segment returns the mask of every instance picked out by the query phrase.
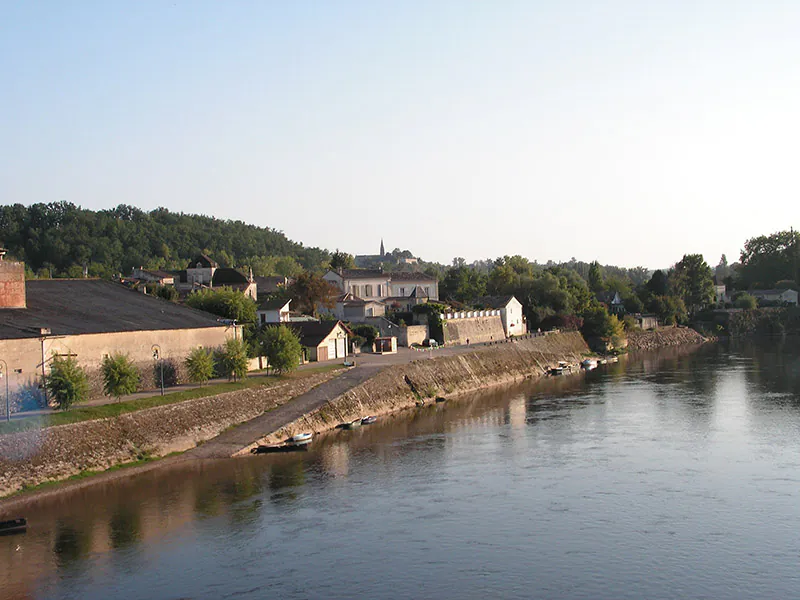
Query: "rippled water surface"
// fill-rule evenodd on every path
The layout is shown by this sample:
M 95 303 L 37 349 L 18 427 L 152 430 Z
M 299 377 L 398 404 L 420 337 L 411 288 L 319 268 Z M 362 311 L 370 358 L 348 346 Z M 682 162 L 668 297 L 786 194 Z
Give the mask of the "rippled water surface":
M 396 416 L 357 431 L 339 431 L 315 443 L 307 454 L 261 456 L 172 467 L 44 500 L 26 509 L 31 528 L 25 536 L 0 537 L 0 597 L 19 598 L 592 598 L 800 598 L 800 362 L 797 343 L 772 341 L 730 348 L 720 344 L 637 357 L 587 373 L 473 397 Z

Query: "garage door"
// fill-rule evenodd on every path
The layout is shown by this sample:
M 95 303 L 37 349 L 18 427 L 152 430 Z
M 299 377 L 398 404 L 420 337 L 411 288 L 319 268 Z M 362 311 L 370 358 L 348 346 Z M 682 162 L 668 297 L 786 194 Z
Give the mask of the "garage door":
M 344 358 L 346 355 L 346 341 L 343 337 L 342 339 L 337 339 L 337 351 L 336 358 Z
M 335 339 L 333 340 L 329 340 L 328 345 L 328 359 L 331 359 L 336 358 L 336 341 Z
M 317 349 L 317 361 L 324 361 L 328 360 L 328 347 L 326 346 L 319 346 Z

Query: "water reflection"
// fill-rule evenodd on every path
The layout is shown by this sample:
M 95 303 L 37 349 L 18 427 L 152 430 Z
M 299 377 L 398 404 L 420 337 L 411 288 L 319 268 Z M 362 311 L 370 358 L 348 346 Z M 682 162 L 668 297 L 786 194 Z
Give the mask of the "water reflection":
M 549 507 L 526 542 L 545 535 L 551 521 L 576 510 L 576 498 L 629 493 L 635 483 L 619 480 L 619 473 L 640 473 L 648 494 L 674 494 L 703 465 L 681 463 L 680 468 L 661 475 L 656 465 L 678 459 L 688 446 L 706 461 L 724 460 L 703 452 L 722 441 L 732 443 L 728 459 L 744 461 L 753 448 L 736 453 L 736 441 L 756 440 L 764 446 L 759 452 L 774 452 L 775 430 L 786 431 L 786 417 L 798 428 L 798 411 L 769 418 L 774 407 L 797 407 L 800 376 L 797 342 L 766 345 L 753 344 L 715 345 L 627 357 L 619 363 L 569 377 L 552 378 L 538 384 L 497 390 L 387 418 L 372 426 L 322 436 L 309 452 L 197 463 L 190 460 L 129 479 L 110 482 L 35 502 L 25 510 L 32 525 L 19 552 L 12 541 L 0 537 L 0 597 L 58 597 L 58 585 L 90 585 L 80 577 L 98 555 L 113 553 L 110 570 L 156 569 L 133 551 L 143 548 L 160 549 L 168 541 L 189 551 L 203 553 L 194 538 L 207 532 L 243 536 L 264 546 L 277 535 L 288 515 L 299 515 L 292 535 L 318 535 L 327 528 L 336 534 L 319 537 L 320 546 L 336 545 L 344 570 L 359 543 L 338 528 L 341 519 L 357 532 L 361 517 L 356 507 L 362 494 L 368 495 L 371 509 L 428 524 L 413 532 L 396 523 L 383 531 L 377 524 L 376 544 L 404 539 L 410 549 L 432 524 L 444 528 L 446 565 L 458 563 L 460 529 L 448 530 L 449 506 L 470 500 L 476 510 L 496 502 L 500 514 L 506 514 L 516 485 L 533 483 L 521 514 L 537 505 L 533 499 Z M 658 528 L 663 521 L 679 531 L 667 509 L 648 517 L 647 527 Z M 577 544 L 608 517 L 601 515 L 570 538 Z M 277 584 L 294 576 L 270 562 L 275 578 L 273 592 L 288 592 Z M 513 531 L 490 514 L 483 517 L 511 540 Z M 485 542 L 498 551 L 504 547 L 487 531 Z M 547 497 L 548 488 L 567 485 L 560 497 Z M 678 438 L 662 439 L 664 428 L 682 432 Z M 714 496 L 715 491 L 699 486 L 690 493 Z M 487 557 L 487 569 L 504 569 Z M 213 551 L 224 555 L 227 549 L 213 546 Z M 474 563 L 465 559 L 465 575 Z M 252 577 L 266 568 L 260 562 Z M 583 484 L 596 479 L 594 488 Z M 776 483 L 774 494 L 784 490 Z

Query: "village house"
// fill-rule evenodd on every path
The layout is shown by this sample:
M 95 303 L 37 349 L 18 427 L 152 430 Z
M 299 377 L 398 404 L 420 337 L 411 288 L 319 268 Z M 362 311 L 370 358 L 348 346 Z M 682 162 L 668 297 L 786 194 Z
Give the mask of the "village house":
M 329 360 L 344 359 L 348 354 L 350 332 L 341 321 L 310 321 L 306 322 L 296 322 L 289 325 L 299 335 L 300 343 L 304 350 L 305 360 L 309 362 L 321 362 Z
M 335 316 L 338 320 L 360 323 L 366 322 L 368 318 L 381 317 L 385 315 L 386 311 L 386 305 L 382 302 L 371 300 L 365 300 L 350 293 L 339 295 L 333 308 L 326 307 L 320 303 L 317 307 L 318 314 Z
M 522 304 L 512 295 L 507 296 L 487 296 L 481 298 L 476 301 L 476 305 L 481 306 L 485 308 L 499 311 L 503 329 L 507 337 L 522 335 L 527 333 L 527 325 L 524 317 Z
M 133 269 L 131 279 L 144 283 L 153 283 L 164 286 L 170 286 L 174 285 L 175 279 L 175 275 L 166 271 L 156 270 L 148 270 L 141 267 Z
M 253 278 L 257 288 L 257 293 L 260 299 L 263 297 L 288 288 L 294 281 L 293 279 L 283 276 L 256 276 Z
M 126 354 L 139 367 L 146 385 L 153 382 L 154 348 L 158 348 L 158 356 L 180 366 L 191 350 L 199 346 L 217 348 L 234 335 L 235 328 L 222 323 L 213 315 L 133 291 L 120 284 L 97 279 L 25 280 L 23 263 L 3 261 L 0 251 L 0 358 L 6 363 L 12 395 L 22 391 L 37 394 L 54 354 L 74 357 L 95 384 L 94 394 L 98 394 L 96 374 L 105 355 L 120 352 Z
M 275 298 L 262 301 L 258 306 L 256 311 L 257 317 L 258 324 L 267 324 L 284 323 L 290 321 L 290 299 Z
M 214 288 L 227 287 L 241 292 L 256 301 L 258 296 L 258 288 L 252 273 L 246 275 L 237 269 L 219 266 L 215 261 L 206 255 L 202 254 L 190 261 L 186 269 L 177 272 L 175 286 L 178 291 L 185 294 L 203 288 Z
M 597 293 L 596 298 L 597 296 L 598 301 L 606 305 L 610 314 L 621 315 L 625 313 L 624 303 L 620 295 L 617 291 L 612 290 L 610 291 L 605 291 Z
M 791 289 L 785 288 L 783 289 L 753 290 L 747 292 L 759 301 L 759 304 L 771 305 L 776 306 L 789 305 L 798 306 L 798 291 Z
M 417 287 L 421 287 L 425 297 L 431 300 L 438 300 L 438 280 L 434 277 L 423 273 L 405 272 L 387 272 L 377 269 L 344 269 L 340 271 L 329 270 L 322 278 L 337 286 L 344 294 L 349 293 L 364 300 L 385 301 L 389 298 L 393 299 L 410 297 Z
M 643 330 L 654 330 L 658 328 L 658 321 L 656 315 L 646 314 L 635 314 L 634 318 L 638 327 Z

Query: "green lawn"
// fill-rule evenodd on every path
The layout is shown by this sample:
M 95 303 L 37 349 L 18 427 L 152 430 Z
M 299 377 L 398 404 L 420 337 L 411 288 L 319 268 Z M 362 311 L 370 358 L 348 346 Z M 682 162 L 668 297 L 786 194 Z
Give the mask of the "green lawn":
M 85 421 L 107 418 L 158 406 L 216 395 L 221 393 L 244 389 L 274 386 L 282 382 L 302 379 L 316 374 L 341 369 L 341 365 L 337 363 L 303 370 L 280 376 L 261 376 L 249 377 L 244 381 L 213 384 L 202 387 L 167 393 L 163 396 L 158 395 L 96 406 L 76 406 L 70 410 L 25 418 L 0 423 L 0 435 L 17 432 Z

